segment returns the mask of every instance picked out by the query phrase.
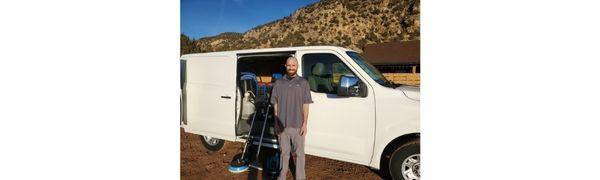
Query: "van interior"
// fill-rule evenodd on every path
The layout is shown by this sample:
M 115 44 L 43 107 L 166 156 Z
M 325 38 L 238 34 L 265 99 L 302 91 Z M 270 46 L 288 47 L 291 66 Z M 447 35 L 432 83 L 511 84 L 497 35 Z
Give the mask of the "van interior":
M 237 71 L 236 116 L 236 135 L 244 137 L 252 129 L 250 136 L 260 136 L 265 119 L 267 120 L 264 135 L 266 139 L 276 139 L 275 136 L 273 114 L 273 108 L 268 108 L 269 101 L 273 83 L 285 74 L 285 63 L 288 57 L 292 56 L 296 52 L 278 52 L 280 53 L 258 54 L 238 54 Z M 254 124 L 251 123 L 254 118 Z

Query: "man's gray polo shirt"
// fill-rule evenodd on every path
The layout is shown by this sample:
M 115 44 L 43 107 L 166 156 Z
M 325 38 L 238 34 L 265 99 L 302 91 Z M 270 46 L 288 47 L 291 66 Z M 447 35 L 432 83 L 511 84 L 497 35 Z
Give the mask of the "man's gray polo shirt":
M 285 75 L 276 81 L 273 86 L 270 102 L 275 105 L 276 103 L 278 106 L 278 116 L 283 126 L 286 127 L 301 128 L 303 121 L 303 104 L 308 104 L 313 103 L 310 92 L 310 88 L 307 80 L 297 75 L 290 79 L 289 75 Z

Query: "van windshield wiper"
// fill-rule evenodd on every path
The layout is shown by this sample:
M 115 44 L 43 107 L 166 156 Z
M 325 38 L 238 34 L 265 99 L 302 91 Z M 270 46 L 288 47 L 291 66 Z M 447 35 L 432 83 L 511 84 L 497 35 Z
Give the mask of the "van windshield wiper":
M 386 87 L 394 88 L 398 87 L 395 84 L 388 80 L 384 78 L 382 78 L 378 80 L 378 83 Z
M 399 86 L 390 81 L 386 79 L 387 83 L 389 84 L 391 88 L 395 88 Z

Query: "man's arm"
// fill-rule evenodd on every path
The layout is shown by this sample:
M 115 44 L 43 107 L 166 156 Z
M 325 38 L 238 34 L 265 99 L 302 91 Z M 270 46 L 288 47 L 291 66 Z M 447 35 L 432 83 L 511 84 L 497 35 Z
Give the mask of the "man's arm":
M 274 115 L 273 119 L 275 122 L 274 121 L 274 126 L 276 134 L 278 134 L 282 131 L 278 116 L 278 102 L 277 104 L 278 98 L 278 93 L 277 95 L 278 90 L 277 81 L 273 84 L 273 88 L 271 92 L 271 97 L 270 101 L 273 106 L 273 115 Z
M 307 124 L 309 112 L 309 104 L 312 103 L 313 103 L 312 98 L 310 92 L 310 88 L 308 82 L 309 81 L 305 81 L 304 86 L 303 105 L 302 111 L 303 117 L 303 121 L 300 134 L 303 136 L 306 135 L 307 131 Z
M 273 85 L 273 89 L 271 90 L 271 94 L 270 103 L 273 105 L 274 115 L 276 118 L 278 115 L 277 107 L 278 97 L 278 93 L 277 95 L 278 89 L 277 83 L 276 81 Z
M 275 117 L 278 117 L 278 113 L 276 112 L 278 112 L 277 108 L 278 110 L 278 105 L 276 104 L 273 105 L 273 109 L 274 113 L 273 111 Z
M 307 132 L 307 123 L 309 111 L 309 104 L 303 104 L 303 122 L 301 130 L 301 135 L 304 136 Z

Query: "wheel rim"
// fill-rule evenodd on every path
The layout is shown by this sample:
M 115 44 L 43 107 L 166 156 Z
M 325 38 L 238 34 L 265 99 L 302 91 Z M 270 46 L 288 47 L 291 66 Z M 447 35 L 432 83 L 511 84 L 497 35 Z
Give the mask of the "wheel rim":
M 404 179 L 409 180 L 416 180 L 420 179 L 420 154 L 415 154 L 410 156 L 403 160 L 401 168 L 402 175 Z
M 206 143 L 212 146 L 214 146 L 218 144 L 219 143 L 219 139 L 208 136 L 203 136 L 204 139 Z

